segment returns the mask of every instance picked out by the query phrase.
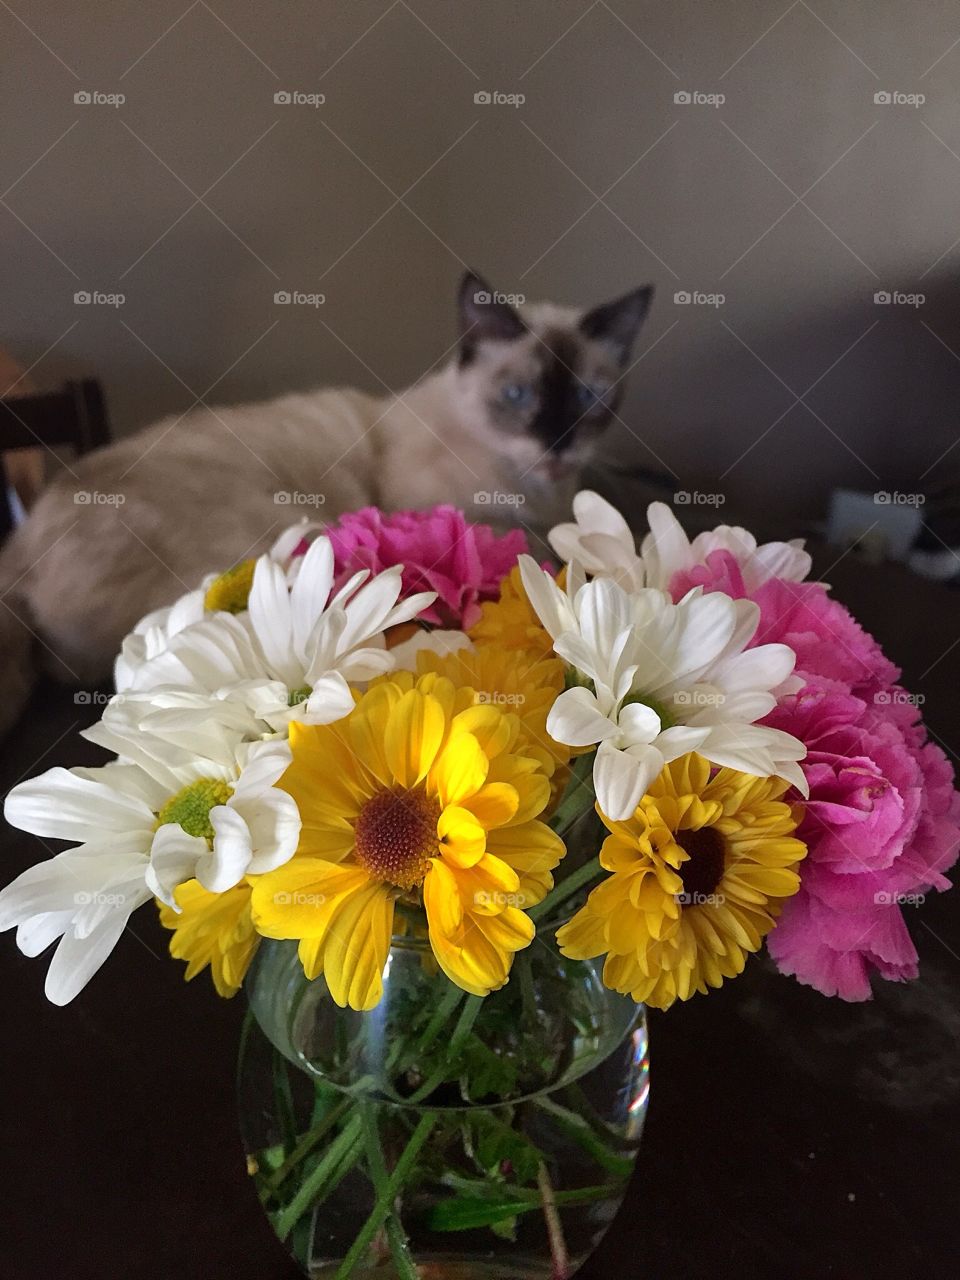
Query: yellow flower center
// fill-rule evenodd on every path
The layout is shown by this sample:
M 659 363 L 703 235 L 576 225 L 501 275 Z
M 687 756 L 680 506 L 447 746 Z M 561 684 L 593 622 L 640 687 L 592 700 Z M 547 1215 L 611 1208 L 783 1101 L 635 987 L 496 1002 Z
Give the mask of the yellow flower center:
M 726 851 L 723 838 L 712 826 L 693 830 L 683 830 L 675 833 L 674 840 L 691 857 L 677 869 L 677 874 L 682 878 L 684 895 L 688 897 L 691 905 L 695 905 L 716 892 L 724 874 Z
M 157 827 L 174 822 L 178 824 L 189 834 L 213 841 L 214 832 L 209 816 L 212 808 L 226 803 L 233 793 L 233 788 L 227 783 L 217 779 L 200 779 L 186 786 L 168 800 L 157 814 Z
M 206 609 L 212 611 L 225 611 L 235 614 L 247 609 L 256 563 L 256 559 L 247 559 L 234 566 L 215 579 L 206 592 L 204 603 Z
M 429 859 L 438 853 L 437 823 L 441 812 L 439 802 L 420 788 L 413 790 L 382 790 L 366 802 L 355 822 L 355 856 L 374 877 L 407 891 L 421 884 L 429 868 Z

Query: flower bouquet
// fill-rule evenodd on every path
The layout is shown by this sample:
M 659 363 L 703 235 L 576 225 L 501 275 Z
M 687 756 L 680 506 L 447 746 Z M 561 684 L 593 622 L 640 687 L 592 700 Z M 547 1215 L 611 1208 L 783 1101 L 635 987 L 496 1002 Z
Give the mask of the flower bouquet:
M 646 1005 L 662 1009 L 735 978 L 764 943 L 780 971 L 847 1001 L 869 998 L 871 975 L 902 982 L 918 973 L 902 907 L 945 880 L 958 851 L 960 806 L 947 760 L 927 736 L 896 669 L 823 584 L 807 582 L 811 561 L 799 543 L 758 544 L 744 529 L 721 527 L 690 542 L 668 508 L 654 503 L 639 551 L 622 515 L 586 491 L 549 538 L 562 566 L 538 565 L 519 530 L 500 537 L 449 507 L 392 516 L 366 509 L 325 528 L 303 524 L 286 531 L 267 555 L 236 565 L 137 625 L 116 661 L 116 693 L 86 737 L 117 757 L 99 769 L 54 769 L 11 790 L 4 811 L 13 826 L 73 844 L 0 891 L 0 928 L 16 927 L 20 950 L 35 956 L 59 938 L 45 984 L 53 1003 L 71 1001 L 106 959 L 135 908 L 154 900 L 188 980 L 207 969 L 220 996 L 248 988 L 238 1084 L 248 1167 L 265 1212 L 308 1276 L 566 1280 L 590 1253 L 620 1203 L 635 1160 L 647 1101 Z

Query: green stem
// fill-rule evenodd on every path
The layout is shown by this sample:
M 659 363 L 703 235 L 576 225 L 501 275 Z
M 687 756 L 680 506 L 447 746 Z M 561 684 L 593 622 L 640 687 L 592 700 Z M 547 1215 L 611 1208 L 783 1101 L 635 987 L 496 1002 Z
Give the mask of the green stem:
M 578 892 L 593 879 L 599 875 L 602 869 L 598 855 L 558 883 L 542 902 L 532 908 L 528 913 L 533 921 L 538 921 L 549 915 Z
M 577 758 L 571 770 L 571 775 L 559 805 L 550 817 L 550 825 L 558 834 L 562 834 L 573 822 L 594 806 L 595 796 L 592 781 L 592 775 L 595 752 L 590 752 Z
M 447 1052 L 443 1061 L 428 1078 L 423 1085 L 406 1100 L 408 1105 L 415 1105 L 428 1098 L 435 1089 L 448 1078 L 451 1068 L 456 1061 L 457 1054 L 470 1033 L 483 1004 L 483 997 L 470 996 L 467 1000 L 456 1026 Z
M 321 1123 L 304 1135 L 280 1166 L 265 1181 L 271 1190 L 275 1190 L 306 1157 L 341 1117 L 353 1104 L 352 1098 L 343 1098 L 324 1118 Z
M 281 1240 L 285 1240 L 301 1217 L 315 1199 L 319 1198 L 322 1192 L 329 1193 L 355 1164 L 361 1153 L 360 1141 L 362 1124 L 360 1116 L 355 1114 L 347 1123 L 315 1168 L 300 1186 L 290 1203 L 277 1217 L 276 1232 Z
M 604 1169 L 620 1178 L 628 1178 L 632 1172 L 634 1164 L 632 1159 L 612 1153 L 602 1139 L 597 1136 L 587 1122 L 578 1115 L 555 1103 L 550 1098 L 542 1097 L 534 1100 L 534 1105 L 551 1115 L 559 1128 L 578 1144 Z
M 284 1154 L 288 1155 L 296 1144 L 296 1124 L 294 1107 L 286 1060 L 276 1048 L 273 1053 L 272 1071 L 275 1100 Z
M 430 1136 L 437 1122 L 436 1115 L 428 1112 L 421 1118 L 408 1143 L 383 1187 L 371 1213 L 336 1273 L 334 1280 L 348 1280 L 357 1263 L 392 1210 L 393 1202 L 406 1180 L 422 1148 Z
M 409 1250 L 409 1243 L 394 1202 L 386 1221 L 386 1233 L 398 1280 L 420 1280 L 420 1272 Z M 388 1181 L 388 1177 L 384 1155 L 373 1108 L 364 1107 L 364 1125 L 368 1167 L 378 1197 L 384 1194 Z
M 544 1217 L 547 1228 L 553 1266 L 553 1280 L 569 1280 L 569 1257 L 555 1194 L 545 1162 L 541 1161 L 538 1172 L 538 1186 L 542 1195 Z

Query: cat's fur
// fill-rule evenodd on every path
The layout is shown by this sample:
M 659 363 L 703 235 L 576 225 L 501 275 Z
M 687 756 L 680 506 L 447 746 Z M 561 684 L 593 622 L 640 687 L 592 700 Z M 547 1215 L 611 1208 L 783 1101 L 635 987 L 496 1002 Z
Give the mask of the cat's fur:
M 399 395 L 377 398 L 349 388 L 291 395 L 266 403 L 194 411 L 181 420 L 170 418 L 80 460 L 53 483 L 0 555 L 0 730 L 14 720 L 31 689 L 34 649 L 59 678 L 87 686 L 106 680 L 123 637 L 146 612 L 170 602 L 197 584 L 203 574 L 264 551 L 286 525 L 305 514 L 329 520 L 370 503 L 390 510 L 452 502 L 479 520 L 517 510 L 513 496 L 522 495 L 522 518 L 528 523 L 551 523 L 565 514 L 578 480 L 621 396 L 619 379 L 653 292 L 649 287 L 587 312 L 546 304 L 515 309 L 470 272 L 459 287 L 460 342 L 452 361 Z

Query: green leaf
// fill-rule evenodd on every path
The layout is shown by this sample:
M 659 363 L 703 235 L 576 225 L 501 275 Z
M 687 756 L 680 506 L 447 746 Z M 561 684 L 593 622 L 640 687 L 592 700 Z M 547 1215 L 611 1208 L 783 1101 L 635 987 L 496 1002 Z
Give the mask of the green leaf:
M 437 1204 L 426 1217 L 427 1228 L 439 1232 L 463 1231 L 490 1226 L 521 1214 L 541 1210 L 543 1201 L 539 1195 L 530 1195 L 526 1198 L 505 1198 L 496 1201 L 485 1197 L 451 1199 Z M 554 1202 L 559 1208 L 613 1199 L 617 1194 L 615 1187 L 603 1185 L 555 1193 Z
M 543 1155 L 524 1134 L 491 1115 L 481 1114 L 470 1118 L 471 1142 L 476 1160 L 484 1171 L 499 1173 L 503 1165 L 508 1162 L 511 1167 L 510 1180 L 518 1183 L 535 1182 Z
M 427 1225 L 430 1230 L 441 1232 L 450 1232 L 481 1228 L 508 1220 L 539 1205 L 516 1199 L 504 1199 L 497 1201 L 479 1197 L 472 1199 L 451 1199 L 434 1206 L 427 1216 Z

